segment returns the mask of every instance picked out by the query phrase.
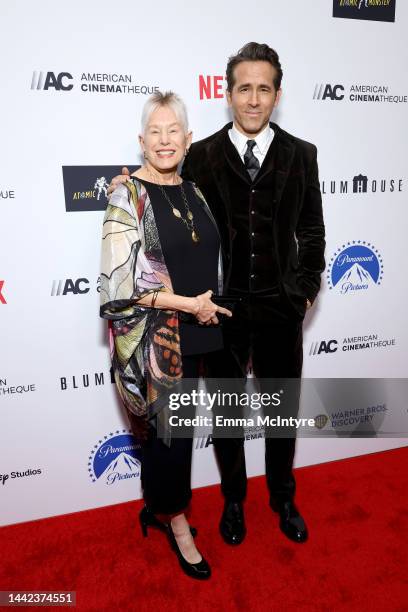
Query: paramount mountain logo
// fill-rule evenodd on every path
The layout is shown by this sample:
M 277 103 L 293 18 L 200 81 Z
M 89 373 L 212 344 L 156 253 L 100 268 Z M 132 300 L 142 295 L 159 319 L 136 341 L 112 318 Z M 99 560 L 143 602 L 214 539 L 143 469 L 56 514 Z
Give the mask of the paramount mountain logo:
M 132 479 L 140 477 L 141 464 L 140 457 L 140 445 L 134 437 L 131 431 L 123 429 L 122 431 L 117 431 L 104 436 L 104 440 L 100 440 L 93 448 L 88 459 L 88 471 L 92 482 L 100 481 L 107 485 L 112 485 L 120 481 L 125 480 Z
M 341 248 L 337 250 L 331 259 L 328 267 L 327 278 L 330 289 L 335 289 L 341 294 L 354 293 L 371 289 L 375 285 L 380 285 L 383 277 L 383 264 L 381 256 L 374 246 L 363 241 L 354 241 L 343 244 Z

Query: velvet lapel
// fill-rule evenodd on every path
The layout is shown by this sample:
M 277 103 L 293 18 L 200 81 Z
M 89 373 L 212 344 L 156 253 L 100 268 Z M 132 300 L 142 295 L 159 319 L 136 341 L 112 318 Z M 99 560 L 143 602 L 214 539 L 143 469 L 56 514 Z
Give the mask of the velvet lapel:
M 271 127 L 275 132 L 274 141 L 269 150 L 258 174 L 253 183 L 255 189 L 258 184 L 260 184 L 266 175 L 273 171 L 276 173 L 275 176 L 272 198 L 275 204 L 275 212 L 281 201 L 283 191 L 289 175 L 295 152 L 295 145 L 293 141 L 277 124 L 271 123 Z M 275 154 L 272 156 L 272 145 L 275 149 Z
M 231 240 L 236 233 L 232 226 L 231 217 L 231 201 L 229 185 L 229 179 L 225 149 L 225 138 L 228 138 L 228 130 L 232 124 L 227 124 L 223 129 L 216 134 L 214 138 L 207 145 L 206 150 L 212 176 L 215 182 L 220 197 L 221 205 L 217 210 L 213 207 L 214 213 L 215 211 L 223 247 L 227 253 L 230 251 Z M 215 206 L 209 201 L 210 207 Z

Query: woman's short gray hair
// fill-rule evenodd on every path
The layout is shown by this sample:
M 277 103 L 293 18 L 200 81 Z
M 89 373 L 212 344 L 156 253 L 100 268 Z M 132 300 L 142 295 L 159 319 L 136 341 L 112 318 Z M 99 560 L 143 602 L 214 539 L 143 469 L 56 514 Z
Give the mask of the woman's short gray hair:
M 160 107 L 168 106 L 174 111 L 186 134 L 188 131 L 188 120 L 186 107 L 182 99 L 175 93 L 171 91 L 163 92 L 157 91 L 148 98 L 143 108 L 141 122 L 142 134 L 144 134 L 149 120 L 152 113 Z

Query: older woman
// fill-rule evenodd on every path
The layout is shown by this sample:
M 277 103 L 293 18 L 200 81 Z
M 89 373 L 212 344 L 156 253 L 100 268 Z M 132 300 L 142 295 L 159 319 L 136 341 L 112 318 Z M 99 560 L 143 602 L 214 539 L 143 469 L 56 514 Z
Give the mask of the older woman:
M 189 576 L 204 579 L 211 575 L 210 567 L 197 549 L 185 513 L 191 497 L 191 467 L 192 439 L 172 438 L 163 415 L 169 392 L 183 378 L 197 379 L 202 356 L 222 349 L 222 337 L 217 318 L 218 312 L 231 317 L 231 312 L 211 301 L 212 292 L 222 292 L 222 279 L 219 235 L 214 220 L 202 195 L 193 183 L 182 180 L 176 170 L 188 150 L 192 136 L 188 129 L 186 109 L 180 98 L 172 92 L 163 94 L 159 92 L 148 99 L 142 113 L 142 133 L 139 138 L 145 161 L 126 183 L 118 185 L 112 195 L 104 218 L 101 283 L 101 316 L 110 320 L 112 360 L 118 391 L 140 433 L 144 435 L 142 459 L 142 484 L 146 505 L 139 516 L 143 533 L 151 526 L 167 529 L 169 540 L 182 568 Z M 197 325 L 180 319 L 179 313 L 189 313 Z M 164 439 L 157 434 L 160 424 L 165 431 Z M 163 524 L 156 515 L 168 517 Z

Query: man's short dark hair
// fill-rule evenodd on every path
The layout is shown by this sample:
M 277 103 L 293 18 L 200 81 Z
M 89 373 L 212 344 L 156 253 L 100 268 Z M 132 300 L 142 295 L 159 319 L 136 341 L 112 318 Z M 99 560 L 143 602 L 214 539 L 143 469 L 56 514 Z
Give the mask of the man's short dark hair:
M 276 69 L 276 75 L 274 79 L 274 85 L 276 90 L 280 89 L 283 73 L 277 52 L 266 44 L 262 44 L 254 42 L 249 42 L 239 50 L 237 54 L 230 57 L 228 61 L 226 72 L 227 84 L 227 90 L 231 92 L 235 83 L 234 72 L 235 67 L 240 63 L 246 61 L 267 61 Z

